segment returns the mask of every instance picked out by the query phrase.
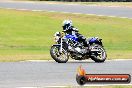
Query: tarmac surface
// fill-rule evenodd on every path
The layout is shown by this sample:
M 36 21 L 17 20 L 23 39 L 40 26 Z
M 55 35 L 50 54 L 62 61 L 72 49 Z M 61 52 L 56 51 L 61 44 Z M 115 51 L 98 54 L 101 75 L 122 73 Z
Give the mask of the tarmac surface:
M 73 13 L 80 14 L 93 14 L 103 16 L 101 15 L 108 16 L 122 17 L 125 18 L 132 18 L 132 8 L 124 7 L 115 7 L 99 6 L 88 5 L 72 4 L 53 4 L 41 2 L 16 2 L 10 1 L 12 2 L 8 2 L 4 1 L 6 2 L 0 2 L 0 8 L 11 8 L 9 9 L 13 8 L 12 9 L 26 10 L 41 11 L 48 11 L 63 12 Z
M 32 87 L 37 87 L 56 86 L 78 86 L 77 82 L 76 84 L 76 79 L 77 69 L 81 64 L 86 71 L 86 73 L 90 74 L 94 73 L 95 74 L 128 74 L 132 75 L 132 60 L 115 60 L 107 61 L 103 63 L 96 63 L 92 61 L 87 61 L 83 60 L 85 61 L 70 61 L 66 63 L 57 63 L 54 61 L 35 61 L 17 62 L 12 62 L 0 63 L 0 88 L 13 88 Z

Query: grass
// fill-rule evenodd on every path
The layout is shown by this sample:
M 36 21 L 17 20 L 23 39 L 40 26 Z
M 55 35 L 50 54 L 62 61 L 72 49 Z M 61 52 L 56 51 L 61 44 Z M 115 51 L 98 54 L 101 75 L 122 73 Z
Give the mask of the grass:
M 132 20 L 130 19 L 115 18 L 107 17 L 102 17 L 91 15 L 63 14 L 65 13 L 40 12 L 22 11 L 12 10 L 0 9 L 0 61 L 5 61 L 3 62 L 10 61 L 20 61 L 33 59 L 34 60 L 40 60 L 51 59 L 50 55 L 49 54 L 49 50 L 51 45 L 54 44 L 53 39 L 53 34 L 57 31 L 62 31 L 62 21 L 65 19 L 71 19 L 76 27 L 79 28 L 80 33 L 86 36 L 87 37 L 97 36 L 103 39 L 103 42 L 107 52 L 108 52 L 108 59 L 128 58 L 131 59 L 132 55 Z

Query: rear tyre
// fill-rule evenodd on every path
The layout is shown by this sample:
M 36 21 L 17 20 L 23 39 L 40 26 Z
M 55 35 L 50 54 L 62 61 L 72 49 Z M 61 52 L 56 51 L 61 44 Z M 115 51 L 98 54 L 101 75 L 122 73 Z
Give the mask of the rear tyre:
M 104 47 L 98 44 L 94 44 L 90 46 L 91 50 L 91 56 L 90 56 L 92 60 L 93 60 L 98 63 L 104 62 L 106 60 L 107 56 L 105 49 L 103 48 Z
M 51 56 L 56 62 L 61 63 L 66 63 L 68 61 L 69 57 L 67 51 L 66 53 L 64 49 L 63 48 L 62 53 L 59 52 L 60 46 L 52 46 L 50 50 L 50 54 Z

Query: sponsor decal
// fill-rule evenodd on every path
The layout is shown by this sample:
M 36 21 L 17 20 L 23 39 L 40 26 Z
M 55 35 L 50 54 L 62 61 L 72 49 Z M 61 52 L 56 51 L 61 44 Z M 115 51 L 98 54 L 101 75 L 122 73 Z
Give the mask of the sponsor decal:
M 130 83 L 131 81 L 131 76 L 128 74 L 86 74 L 86 71 L 81 67 L 83 66 L 79 66 L 77 75 L 76 76 L 76 80 L 79 85 L 83 85 L 87 83 L 114 83 L 112 84 L 116 83 L 114 84 L 120 83 L 124 83 L 122 84 L 126 83 Z

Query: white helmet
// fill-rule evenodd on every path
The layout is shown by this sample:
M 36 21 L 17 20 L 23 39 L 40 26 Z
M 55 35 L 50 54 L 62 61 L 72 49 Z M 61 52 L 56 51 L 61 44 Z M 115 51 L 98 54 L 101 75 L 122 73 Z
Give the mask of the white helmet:
M 64 31 L 69 30 L 70 29 L 72 25 L 72 21 L 70 20 L 64 20 L 63 22 L 63 26 L 62 26 Z

